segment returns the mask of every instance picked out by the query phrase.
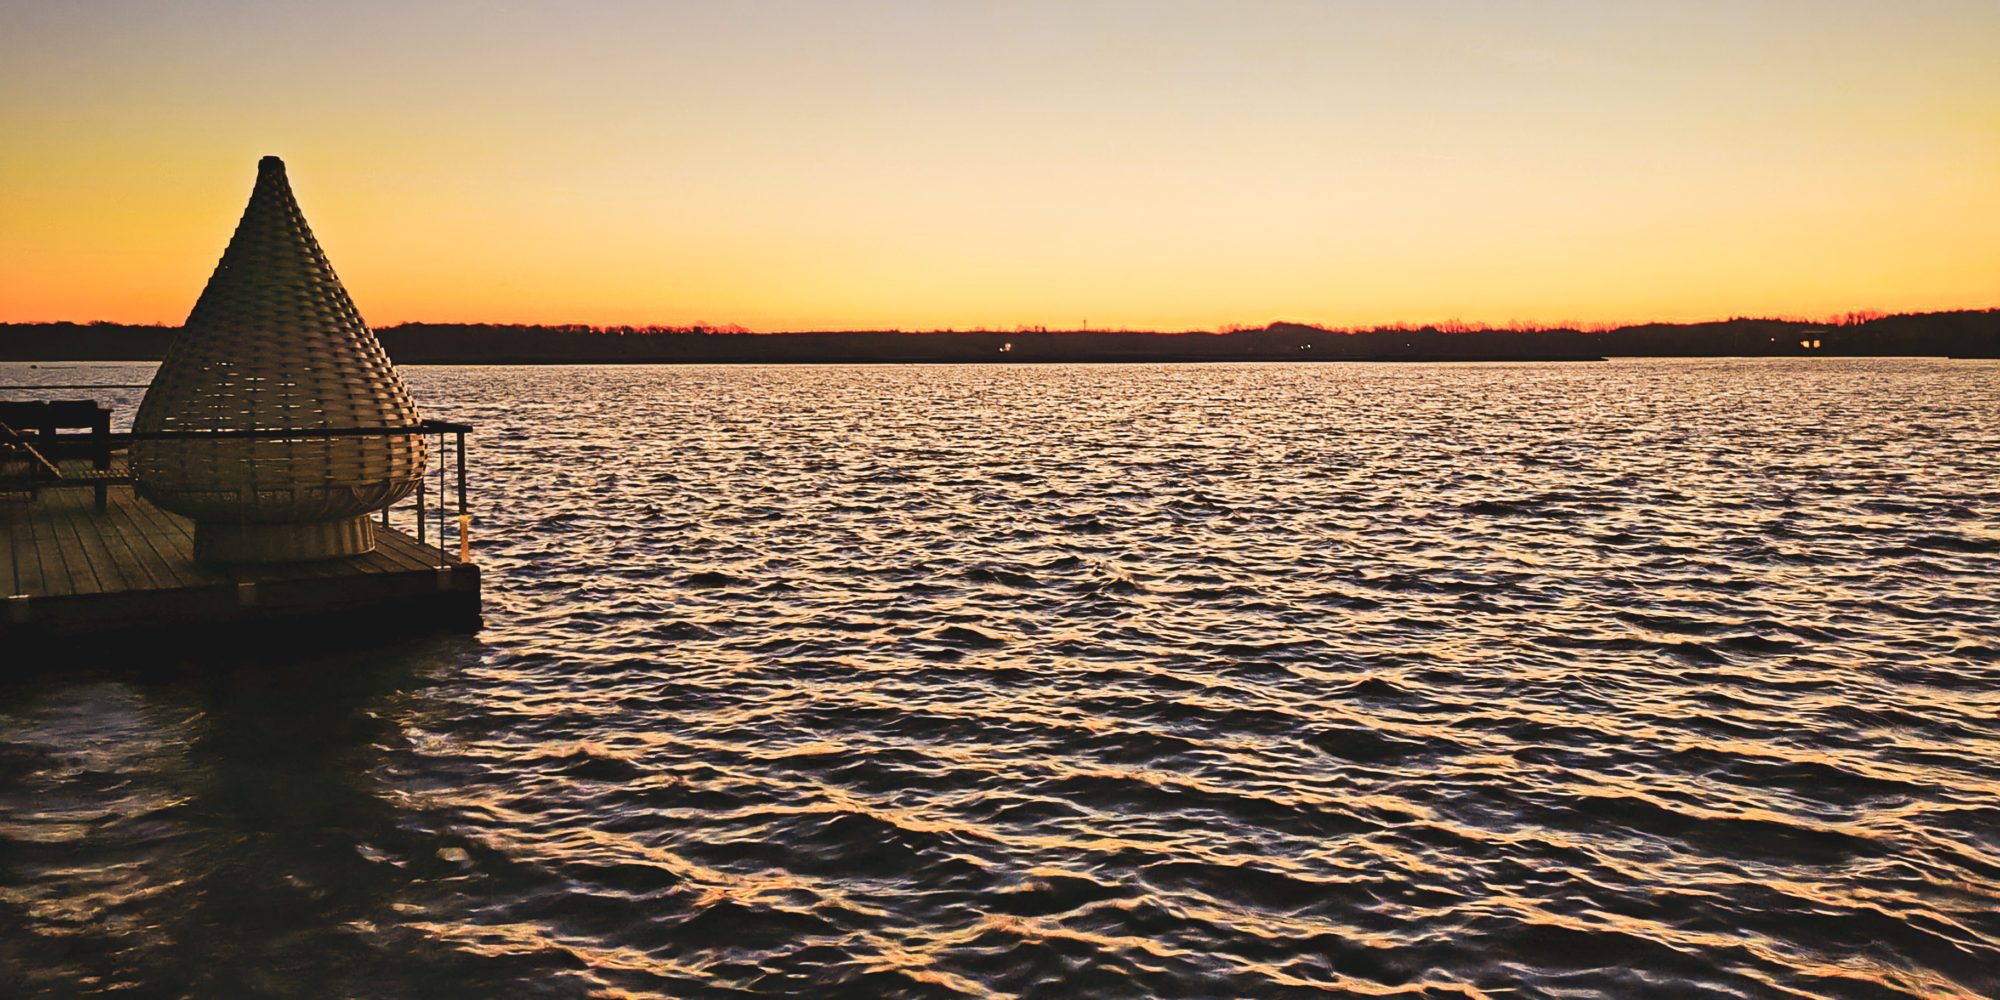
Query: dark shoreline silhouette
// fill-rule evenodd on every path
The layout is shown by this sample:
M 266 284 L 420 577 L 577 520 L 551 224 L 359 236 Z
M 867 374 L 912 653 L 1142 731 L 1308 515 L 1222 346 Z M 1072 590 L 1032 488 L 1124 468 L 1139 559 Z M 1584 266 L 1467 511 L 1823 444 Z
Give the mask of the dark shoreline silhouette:
M 1340 331 L 1289 322 L 1227 332 L 1045 331 L 864 331 L 761 334 L 735 329 L 410 323 L 378 329 L 379 340 L 397 363 L 444 364 L 649 363 L 969 363 L 1255 361 L 1298 360 L 1361 361 L 1476 361 L 1597 360 L 1612 356 L 1907 356 L 2000 357 L 2000 308 L 1851 318 L 1835 323 L 1743 318 L 1692 324 L 1651 323 L 1604 330 L 1483 328 L 1458 325 Z M 176 327 L 58 322 L 0 324 L 0 361 L 158 361 Z

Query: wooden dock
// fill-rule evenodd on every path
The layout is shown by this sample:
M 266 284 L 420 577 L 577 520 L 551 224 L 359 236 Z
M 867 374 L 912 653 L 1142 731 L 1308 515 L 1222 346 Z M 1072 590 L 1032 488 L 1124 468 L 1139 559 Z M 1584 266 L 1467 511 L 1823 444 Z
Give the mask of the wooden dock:
M 112 485 L 101 511 L 91 489 L 46 488 L 34 499 L 0 494 L 0 650 L 59 645 L 193 640 L 211 642 L 323 625 L 346 635 L 477 629 L 480 612 L 479 567 L 416 541 L 401 531 L 377 526 L 377 550 L 365 556 L 305 563 L 210 566 L 193 561 L 193 523 L 136 497 L 129 485 Z

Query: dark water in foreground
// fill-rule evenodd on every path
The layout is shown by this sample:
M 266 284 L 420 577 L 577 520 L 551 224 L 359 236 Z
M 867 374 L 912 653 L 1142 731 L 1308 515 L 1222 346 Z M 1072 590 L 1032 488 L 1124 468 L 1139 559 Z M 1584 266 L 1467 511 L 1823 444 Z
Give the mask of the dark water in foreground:
M 1476 997 L 1983 996 L 2000 986 L 2000 364 L 1821 360 L 1461 366 L 412 369 L 408 376 L 431 415 L 472 420 L 490 626 L 482 636 L 137 678 L 46 679 L 0 686 L 0 992 L 22 995 L 701 996 L 743 994 L 1234 996 L 1315 992 Z M 27 370 L 14 364 L 0 381 L 144 380 L 133 366 Z

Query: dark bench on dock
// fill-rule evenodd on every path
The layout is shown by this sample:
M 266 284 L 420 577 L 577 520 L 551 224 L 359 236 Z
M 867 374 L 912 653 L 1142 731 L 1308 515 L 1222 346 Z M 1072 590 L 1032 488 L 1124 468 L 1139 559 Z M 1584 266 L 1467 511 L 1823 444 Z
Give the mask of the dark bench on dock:
M 108 486 L 128 481 L 113 471 L 112 458 L 114 440 L 110 430 L 111 409 L 91 400 L 63 400 L 55 401 L 0 401 L 0 492 L 26 493 L 32 500 L 47 488 L 92 486 L 98 510 L 106 509 Z M 65 459 L 81 458 L 90 462 L 87 470 L 64 466 Z M 61 434 L 59 431 L 86 431 L 82 434 Z

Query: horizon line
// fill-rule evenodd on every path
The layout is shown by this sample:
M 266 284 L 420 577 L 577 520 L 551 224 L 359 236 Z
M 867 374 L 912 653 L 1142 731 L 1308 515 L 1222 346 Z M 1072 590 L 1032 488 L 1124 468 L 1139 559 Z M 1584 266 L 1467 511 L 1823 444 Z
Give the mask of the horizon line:
M 408 326 L 485 326 L 663 333 L 708 333 L 758 335 L 874 333 L 927 334 L 1009 334 L 1130 333 L 1164 335 L 1187 334 L 1224 335 L 1285 325 L 1307 327 L 1335 334 L 1356 334 L 1382 331 L 1495 332 L 1532 333 L 1562 331 L 1597 333 L 1646 326 L 1693 326 L 1737 322 L 1774 322 L 1848 327 L 1886 318 L 2000 312 L 2000 305 L 1918 310 L 1890 311 L 1863 308 L 1818 315 L 1795 314 L 1737 315 L 1687 320 L 1652 319 L 1624 322 L 1566 320 L 1551 322 L 1520 320 L 1497 322 L 1454 317 L 1424 322 L 1401 321 L 1363 324 L 1331 325 L 1315 321 L 1278 318 L 1261 324 L 1228 323 L 1212 328 L 1064 327 L 1025 323 L 1003 328 L 994 326 L 911 328 L 889 326 L 760 330 L 733 323 L 599 323 L 531 321 L 413 319 L 384 324 L 367 324 L 372 331 Z M 180 328 L 185 322 L 45 319 L 41 320 L 0 320 L 0 326 L 51 326 L 55 325 Z

